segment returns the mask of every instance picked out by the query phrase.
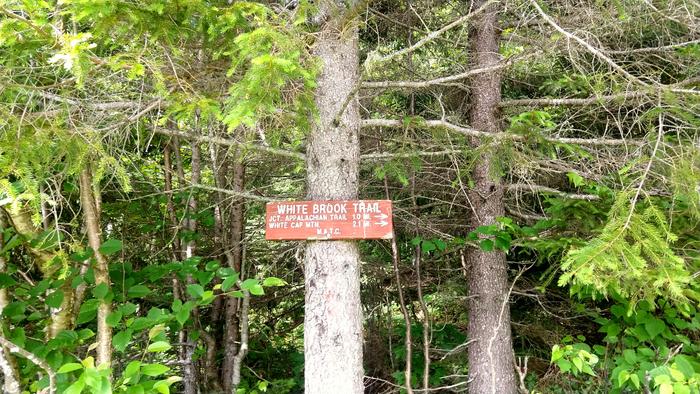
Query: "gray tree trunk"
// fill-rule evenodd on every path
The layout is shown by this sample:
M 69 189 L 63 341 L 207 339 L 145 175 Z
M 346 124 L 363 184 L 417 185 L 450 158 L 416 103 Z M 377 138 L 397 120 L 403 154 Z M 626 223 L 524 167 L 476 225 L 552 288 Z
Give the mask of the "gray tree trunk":
M 469 392 L 474 394 L 499 393 L 516 393 L 517 389 L 515 377 L 510 325 L 507 265 L 505 253 L 496 250 L 487 252 L 474 247 L 466 251 L 471 273 L 468 278 L 469 294 L 469 339 L 474 341 L 469 347 L 468 355 L 469 365 Z M 492 167 L 494 156 L 486 152 L 478 161 L 472 173 L 474 187 L 467 193 L 474 210 L 470 223 L 472 229 L 482 225 L 496 224 L 496 218 L 504 215 L 503 188 Z M 501 75 L 497 72 L 481 73 L 472 80 L 471 101 L 469 116 L 470 125 L 477 130 L 498 132 L 502 129 L 498 106 L 501 96 Z M 491 5 L 487 11 L 476 17 L 470 38 L 472 43 L 472 68 L 481 68 L 496 65 L 499 61 L 499 52 L 496 5 Z M 474 8 L 482 7 L 484 0 L 473 3 Z M 474 140 L 474 145 L 478 146 L 479 142 Z
M 95 284 L 107 286 L 107 289 L 111 288 L 111 282 L 109 276 L 109 267 L 106 257 L 100 252 L 99 248 L 102 242 L 101 235 L 101 230 L 99 220 L 100 214 L 98 200 L 93 192 L 93 179 L 89 166 L 81 171 L 79 176 L 81 207 L 82 207 L 86 230 L 89 244 L 93 251 L 95 260 L 94 270 Z M 111 366 L 112 350 L 112 330 L 106 321 L 107 317 L 111 312 L 111 301 L 102 300 L 98 306 L 97 317 L 97 364 Z
M 305 257 L 305 280 L 306 296 L 304 329 L 305 337 L 305 394 L 358 394 L 363 392 L 362 345 L 363 341 L 360 290 L 360 267 L 357 243 L 349 241 L 318 241 L 307 243 Z M 317 81 L 316 102 L 321 121 L 315 125 L 308 139 L 307 158 L 307 197 L 313 200 L 356 199 L 358 190 L 359 160 L 359 144 L 358 135 L 360 120 L 357 100 L 354 96 L 338 119 L 338 115 L 359 81 L 358 60 L 358 35 L 356 26 L 343 24 L 343 10 L 335 9 L 328 12 L 333 18 L 323 24 L 313 50 L 321 60 L 323 69 Z
M 239 298 L 231 296 L 226 299 L 224 319 L 225 323 L 224 343 L 224 357 L 222 369 L 222 379 L 225 393 L 232 392 L 234 386 L 233 382 L 236 359 L 239 349 L 240 315 Z M 241 274 L 243 253 L 242 244 L 245 228 L 245 204 L 243 200 L 235 202 L 231 210 L 228 239 L 231 250 L 226 252 L 228 266 Z M 241 158 L 236 157 L 231 167 L 232 172 L 231 186 L 234 191 L 245 191 L 245 166 Z

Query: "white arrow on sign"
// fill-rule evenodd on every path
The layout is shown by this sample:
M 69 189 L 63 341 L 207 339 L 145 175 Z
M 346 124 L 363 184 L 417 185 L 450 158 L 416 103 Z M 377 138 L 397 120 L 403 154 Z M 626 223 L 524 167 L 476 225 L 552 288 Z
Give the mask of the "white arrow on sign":
M 383 227 L 389 224 L 387 223 L 389 222 L 387 222 L 383 220 L 378 223 L 374 223 L 375 225 L 379 225 Z
M 379 214 L 381 215 L 374 215 L 374 217 L 379 219 L 383 221 L 383 220 L 388 218 L 388 215 L 387 215 L 383 213 Z

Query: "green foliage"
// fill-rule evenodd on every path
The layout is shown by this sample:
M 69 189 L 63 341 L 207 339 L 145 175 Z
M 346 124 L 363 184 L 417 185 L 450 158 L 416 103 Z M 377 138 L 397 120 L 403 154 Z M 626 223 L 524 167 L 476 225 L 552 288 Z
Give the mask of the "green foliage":
M 610 212 L 608 222 L 599 235 L 582 245 L 572 248 L 567 254 L 561 264 L 562 275 L 559 280 L 559 285 L 571 284 L 571 293 L 582 295 L 605 296 L 618 294 L 634 302 L 643 299 L 653 303 L 658 296 L 683 303 L 690 297 L 695 297 L 694 292 L 687 287 L 691 281 L 691 274 L 687 269 L 685 261 L 673 251 L 672 244 L 677 238 L 670 230 L 663 213 L 653 204 L 646 204 L 643 208 L 630 202 L 630 194 L 620 193 Z
M 468 239 L 474 241 L 478 241 L 478 244 L 481 249 L 489 252 L 495 249 L 507 252 L 510 249 L 512 240 L 512 233 L 520 231 L 520 227 L 513 223 L 513 219 L 502 217 L 497 219 L 499 224 L 485 225 L 480 226 L 468 234 Z
M 234 32 L 238 33 L 232 41 L 233 45 L 215 55 L 230 58 L 233 63 L 226 74 L 237 81 L 231 85 L 225 107 L 224 123 L 233 131 L 241 124 L 251 128 L 259 121 L 267 118 L 272 132 L 276 125 L 294 125 L 294 129 L 303 131 L 309 128 L 309 114 L 314 111 L 312 90 L 315 85 L 315 66 L 310 57 L 305 54 L 302 31 L 285 19 L 278 17 L 261 4 L 244 2 L 236 2 L 233 6 L 227 9 L 209 29 L 210 34 Z
M 583 342 L 576 343 L 572 343 L 574 339 L 569 336 L 562 339 L 563 346 L 558 345 L 554 345 L 552 349 L 552 353 L 550 362 L 557 365 L 562 372 L 567 373 L 569 372 L 576 376 L 581 373 L 595 376 L 593 369 L 598 363 L 599 359 L 595 354 L 591 353 L 591 348 Z M 583 341 L 586 339 L 582 336 L 577 339 Z
M 695 308 L 679 308 L 666 301 L 655 310 L 650 303 L 643 301 L 633 305 L 626 301 L 621 301 L 612 305 L 609 317 L 598 316 L 595 321 L 600 325 L 599 332 L 604 333 L 603 344 L 593 344 L 593 351 L 586 343 L 577 343 L 561 347 L 557 345 L 552 349 L 552 362 L 557 364 L 562 372 L 575 374 L 583 368 L 586 373 L 593 375 L 594 369 L 602 371 L 601 375 L 609 377 L 610 393 L 619 393 L 642 390 L 646 387 L 655 393 L 690 393 L 700 391 L 700 360 L 697 356 L 700 348 L 697 342 L 691 339 L 700 331 L 700 320 Z M 571 342 L 571 337 L 567 338 L 563 342 Z M 573 361 L 580 356 L 580 362 Z M 576 349 L 584 349 L 584 353 Z

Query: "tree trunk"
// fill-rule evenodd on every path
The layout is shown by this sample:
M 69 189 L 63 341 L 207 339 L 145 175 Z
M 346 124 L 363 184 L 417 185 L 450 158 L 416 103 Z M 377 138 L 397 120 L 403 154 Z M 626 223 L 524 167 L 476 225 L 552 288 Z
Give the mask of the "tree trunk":
M 224 320 L 225 324 L 224 343 L 224 358 L 222 368 L 222 379 L 225 393 L 232 392 L 236 357 L 239 351 L 238 343 L 240 327 L 239 310 L 240 299 L 235 297 L 227 297 Z M 241 274 L 242 262 L 242 243 L 245 227 L 245 204 L 243 200 L 238 200 L 233 204 L 230 215 L 230 230 L 228 238 L 231 248 L 230 252 L 226 252 L 228 266 Z M 231 186 L 234 191 L 244 191 L 245 183 L 245 166 L 241 158 L 233 157 Z
M 362 345 L 363 341 L 360 290 L 360 267 L 357 243 L 350 241 L 313 241 L 307 243 L 305 257 L 305 283 L 306 293 L 304 337 L 305 355 L 305 394 L 332 393 L 363 393 Z M 326 13 L 332 17 L 322 25 L 313 50 L 322 62 L 323 69 L 318 79 L 315 99 L 321 122 L 315 125 L 308 138 L 307 161 L 307 197 L 312 200 L 356 199 L 358 190 L 359 158 L 359 144 L 358 135 L 360 120 L 357 98 L 352 96 L 359 80 L 358 63 L 358 35 L 354 20 L 343 23 L 345 16 L 338 4 L 325 4 L 332 9 Z
M 198 385 L 197 370 L 194 358 L 197 342 L 194 336 L 186 334 L 187 342 L 182 355 L 183 369 L 183 385 L 185 394 L 196 394 L 198 391 Z M 191 186 L 199 185 L 201 177 L 201 150 L 198 142 L 192 140 L 191 147 L 192 154 L 191 159 Z M 187 218 L 185 222 L 187 230 L 193 235 L 197 229 L 197 221 L 195 216 L 198 212 L 198 203 L 196 197 L 191 194 L 188 200 L 188 207 Z M 191 239 L 186 243 L 185 250 L 185 257 L 188 259 L 194 257 L 197 245 L 195 240 Z M 191 313 L 192 319 L 196 322 L 200 314 L 198 308 L 194 308 Z M 187 285 L 195 283 L 190 274 L 187 278 Z M 191 193 L 195 193 L 196 189 L 193 188 Z M 183 162 L 177 161 L 181 164 Z
M 181 255 L 181 246 L 180 239 L 178 235 L 178 228 L 179 224 L 177 218 L 174 203 L 172 158 L 171 157 L 171 144 L 167 143 L 164 148 L 164 188 L 167 198 L 167 206 L 166 204 L 168 218 L 174 235 L 172 243 L 172 256 L 173 260 L 179 260 Z M 172 280 L 177 281 L 176 276 Z
M 92 181 L 92 175 L 88 167 L 81 171 L 79 178 L 81 206 L 82 206 L 89 245 L 94 253 L 95 264 L 94 269 L 95 282 L 96 286 L 106 285 L 108 290 L 111 286 L 107 260 L 103 254 L 99 250 L 101 243 L 101 232 L 99 220 L 98 201 L 93 192 Z M 111 302 L 101 300 L 97 312 L 97 364 L 111 366 L 111 357 L 112 353 L 111 348 L 112 332 L 111 328 L 106 321 L 107 317 L 111 312 Z
M 72 328 L 74 301 L 74 292 L 70 281 L 65 281 L 63 285 L 58 289 L 53 291 L 60 291 L 64 293 L 63 300 L 59 308 L 50 308 L 50 322 L 47 328 L 46 333 L 47 339 L 52 339 L 62 331 Z M 21 235 L 27 240 L 31 240 L 38 236 L 41 232 L 42 228 L 36 227 L 32 221 L 30 212 L 28 206 L 23 206 L 16 209 L 8 209 L 5 212 L 16 232 Z M 60 265 L 55 263 L 54 260 L 60 252 L 56 250 L 46 250 L 39 248 L 33 247 L 30 242 L 25 242 L 25 246 L 34 258 L 40 271 L 44 279 L 52 279 L 57 270 Z
M 16 360 L 7 347 L 0 346 L 0 369 L 4 376 L 3 393 L 10 394 L 18 394 L 21 392 L 20 377 L 17 366 Z M 4 332 L 6 328 L 4 319 L 2 317 L 2 312 L 6 306 L 10 303 L 10 297 L 7 288 L 2 288 L 0 291 L 0 332 Z M 0 211 L 0 251 L 4 246 L 4 230 L 6 225 L 4 212 Z M 0 254 L 0 273 L 6 274 L 7 269 L 7 264 L 4 255 Z
M 469 392 L 474 394 L 491 393 L 517 393 L 514 371 L 513 352 L 511 338 L 507 268 L 505 252 L 498 251 L 487 252 L 477 248 L 467 250 L 467 259 L 471 271 L 468 279 L 469 293 L 469 339 L 474 341 L 469 347 L 468 355 L 469 365 Z M 496 224 L 496 217 L 504 216 L 503 188 L 492 167 L 494 156 L 487 152 L 477 162 L 472 174 L 474 186 L 467 194 L 474 210 L 470 223 L 472 229 L 482 225 Z M 501 131 L 501 122 L 498 111 L 501 81 L 499 71 L 480 74 L 472 80 L 471 101 L 469 116 L 470 125 L 477 130 L 496 132 Z M 483 13 L 476 17 L 470 38 L 472 43 L 472 67 L 476 69 L 496 65 L 499 61 L 499 51 L 496 6 L 492 5 Z M 479 8 L 486 1 L 478 1 L 472 7 Z M 477 147 L 479 140 L 472 143 Z

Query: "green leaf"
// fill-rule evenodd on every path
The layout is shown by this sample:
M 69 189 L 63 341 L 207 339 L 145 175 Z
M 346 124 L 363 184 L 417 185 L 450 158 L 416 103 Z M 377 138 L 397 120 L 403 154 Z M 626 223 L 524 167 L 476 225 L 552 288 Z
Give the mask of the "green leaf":
M 249 290 L 254 286 L 259 284 L 259 280 L 250 278 L 243 281 L 240 286 L 242 290 Z
M 650 318 L 645 322 L 644 326 L 651 339 L 655 338 L 656 336 L 660 334 L 665 330 L 666 326 L 663 320 L 656 318 Z
M 618 385 L 616 386 L 621 388 L 630 378 L 632 376 L 637 376 L 635 375 L 630 375 L 630 372 L 627 370 L 621 370 L 617 376 Z
M 116 311 L 109 314 L 106 319 L 106 323 L 111 327 L 115 327 L 120 323 L 122 316 L 122 312 L 120 311 Z
M 2 249 L 0 249 L 0 255 L 4 255 L 5 253 L 13 248 L 22 244 L 22 240 L 20 236 L 17 234 L 15 234 L 6 242 Z M 1 233 L 0 236 L 2 236 Z
M 691 394 L 691 390 L 689 385 L 681 382 L 677 382 L 673 384 L 673 394 Z M 698 386 L 694 385 L 692 386 L 698 388 L 696 387 Z
M 442 252 L 443 251 L 445 251 L 447 244 L 443 241 L 439 239 L 434 239 L 433 241 L 438 250 Z
M 0 273 L 0 288 L 7 288 L 13 286 L 17 283 L 11 276 L 5 273 Z M 0 253 L 1 256 L 3 254 L 1 253 Z M 0 236 L 2 236 L 1 232 Z
M 139 384 L 140 385 L 131 386 L 127 389 L 126 394 L 145 394 L 145 391 L 143 387 Z
M 122 243 L 120 240 L 112 239 L 108 239 L 110 240 L 106 240 L 99 248 L 99 251 L 103 254 L 108 256 L 122 250 Z
M 478 233 L 485 235 L 495 235 L 498 230 L 498 229 L 497 225 L 493 224 L 491 225 L 483 225 L 479 226 L 474 230 Z
M 189 318 L 191 310 L 188 308 L 184 308 L 184 307 L 178 311 L 175 316 L 177 321 L 182 327 L 186 323 Z
M 219 261 L 213 260 L 206 263 L 205 268 L 206 271 L 216 271 L 220 266 L 220 265 Z
M 490 252 L 493 251 L 494 247 L 494 243 L 492 240 L 488 239 L 482 239 L 479 244 L 480 249 L 484 251 Z
M 694 374 L 694 369 L 692 365 L 685 355 L 679 355 L 674 358 L 674 363 L 677 369 L 682 372 L 684 376 L 688 379 L 692 378 Z
M 499 234 L 495 239 L 495 246 L 496 248 L 504 251 L 508 251 L 510 248 L 511 243 L 510 236 L 503 236 Z M 506 235 L 508 235 L 507 232 Z
M 2 315 L 3 315 L 12 319 L 19 319 L 24 317 L 24 313 L 26 309 L 26 303 L 18 301 L 16 301 L 7 305 L 2 311 Z
M 249 291 L 251 294 L 260 296 L 265 294 L 263 287 L 260 285 L 258 284 L 252 287 L 251 287 Z
M 153 327 L 150 329 L 148 334 L 149 340 L 152 340 L 163 332 L 165 331 L 165 325 L 163 324 L 157 324 L 157 325 Z
M 104 283 L 99 283 L 92 291 L 92 293 L 96 299 L 100 300 L 104 300 L 107 295 L 109 291 L 109 288 L 108 284 Z
M 260 285 L 258 280 L 256 279 L 249 278 L 242 282 L 241 287 L 242 290 L 248 290 L 251 294 L 256 295 L 264 295 L 264 290 L 262 286 Z
M 662 383 L 659 387 L 659 393 L 662 394 L 673 394 L 674 392 L 673 386 L 669 383 Z
M 164 352 L 172 348 L 172 346 L 167 342 L 163 341 L 159 341 L 153 343 L 148 346 L 147 351 L 156 353 L 159 352 Z
M 232 288 L 235 283 L 236 283 L 238 279 L 238 274 L 227 277 L 222 283 L 221 286 L 221 290 L 225 292 Z
M 268 277 L 263 280 L 263 281 L 262 285 L 266 287 L 281 286 L 283 286 L 287 284 L 285 281 L 279 278 L 275 277 Z
M 153 386 L 153 388 L 157 390 L 159 393 L 164 394 L 168 394 L 170 393 L 169 388 L 173 383 L 178 382 L 182 380 L 180 377 L 175 376 L 171 376 L 166 379 L 156 382 Z
M 160 383 L 162 382 L 160 381 L 155 384 L 154 383 L 153 389 L 155 389 L 158 393 L 163 394 L 170 394 L 170 390 L 168 385 Z
M 568 172 L 566 176 L 570 179 L 569 180 L 574 186 L 579 187 L 585 185 L 585 182 L 583 177 L 578 174 L 574 172 Z
M 225 278 L 233 275 L 236 274 L 235 270 L 231 269 L 233 268 L 226 267 L 222 267 L 217 270 L 216 275 L 221 278 Z
M 126 329 L 128 330 L 121 331 L 114 335 L 112 339 L 113 345 L 117 351 L 123 352 L 126 348 L 131 338 L 133 333 L 131 329 Z
M 64 299 L 64 294 L 62 291 L 58 290 L 54 290 L 53 292 L 46 297 L 45 301 L 47 305 L 53 308 L 59 308 L 61 305 Z
M 189 284 L 191 285 L 187 285 L 187 293 L 194 298 L 202 298 L 203 294 L 204 294 L 204 290 L 202 286 L 198 284 Z
M 146 364 L 141 367 L 141 372 L 143 375 L 150 376 L 157 376 L 161 375 L 170 370 L 170 368 L 161 364 Z
M 561 360 L 557 361 L 557 366 L 559 367 L 562 372 L 567 372 L 571 370 L 572 365 L 570 361 L 563 359 L 559 359 Z
M 126 367 L 123 374 L 124 377 L 127 378 L 134 376 L 138 373 L 142 363 L 139 361 L 131 361 Z
M 552 363 L 562 358 L 564 354 L 563 348 L 562 350 L 559 345 L 554 345 L 552 349 L 552 353 L 550 363 Z
M 69 363 L 62 365 L 57 371 L 57 373 L 66 373 L 74 371 L 83 369 L 83 365 L 79 363 Z
M 132 314 L 136 312 L 137 308 L 137 305 L 132 303 L 127 303 L 120 305 L 118 309 L 121 313 L 122 311 L 123 316 L 127 316 Z
M 421 249 L 422 251 L 427 253 L 432 251 L 436 249 L 436 246 L 432 241 L 428 240 L 424 240 L 421 244 Z
M 613 315 L 617 317 L 621 317 L 625 315 L 627 311 L 627 310 L 623 305 L 617 304 L 613 306 L 612 306 L 610 310 Z
M 631 374 L 629 379 L 637 390 L 638 389 L 640 388 L 640 379 L 638 375 L 636 374 Z
M 67 388 L 63 391 L 63 394 L 78 394 L 82 393 L 83 389 L 84 389 L 85 385 L 84 379 L 81 378 Z
M 623 357 L 627 363 L 631 365 L 635 364 L 637 360 L 637 358 L 635 350 L 631 349 L 625 349 L 623 352 Z
M 576 357 L 572 359 L 572 361 L 574 365 L 578 370 L 578 371 L 582 371 L 583 369 L 583 362 L 580 358 Z
M 131 287 L 130 287 L 127 292 L 127 296 L 130 298 L 141 298 L 145 296 L 151 292 L 149 288 L 144 285 L 135 285 Z

